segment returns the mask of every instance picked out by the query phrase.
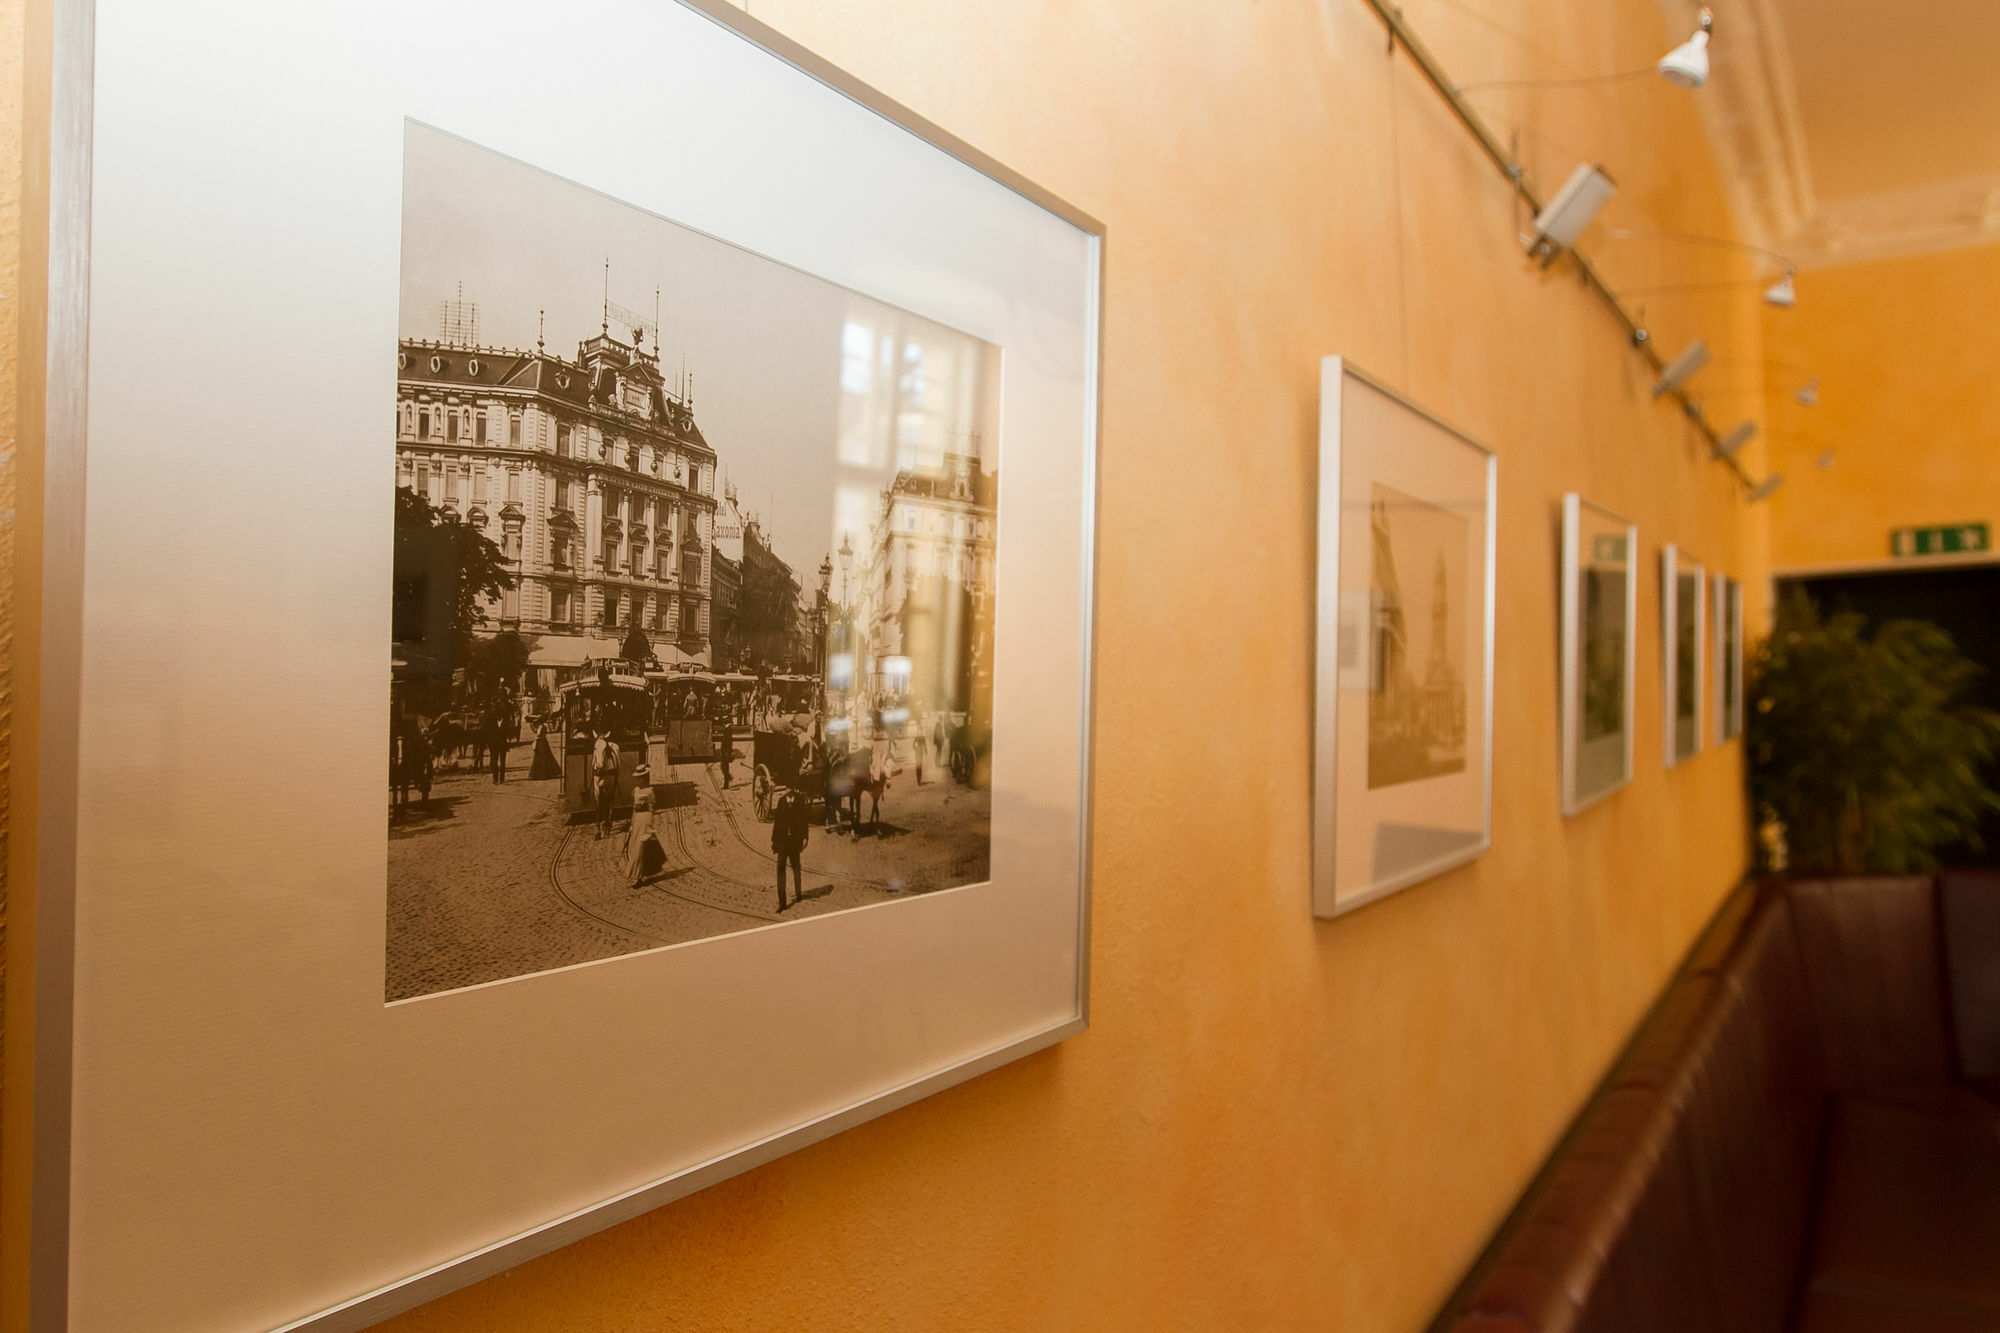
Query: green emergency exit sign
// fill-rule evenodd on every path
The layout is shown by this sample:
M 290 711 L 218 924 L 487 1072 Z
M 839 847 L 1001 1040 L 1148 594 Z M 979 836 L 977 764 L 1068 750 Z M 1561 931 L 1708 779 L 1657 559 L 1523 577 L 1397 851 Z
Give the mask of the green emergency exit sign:
M 1897 557 L 1907 557 L 1988 552 L 1991 548 L 1989 524 L 1979 522 L 1936 526 L 1898 528 L 1891 531 L 1891 555 Z

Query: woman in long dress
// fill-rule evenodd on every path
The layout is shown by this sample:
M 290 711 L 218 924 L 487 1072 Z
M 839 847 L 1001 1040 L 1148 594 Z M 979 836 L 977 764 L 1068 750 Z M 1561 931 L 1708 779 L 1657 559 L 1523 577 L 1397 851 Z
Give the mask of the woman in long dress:
M 634 769 L 632 811 L 628 832 L 628 843 L 625 858 L 625 874 L 636 889 L 646 877 L 644 858 L 645 843 L 652 837 L 653 795 L 648 766 L 642 762 Z

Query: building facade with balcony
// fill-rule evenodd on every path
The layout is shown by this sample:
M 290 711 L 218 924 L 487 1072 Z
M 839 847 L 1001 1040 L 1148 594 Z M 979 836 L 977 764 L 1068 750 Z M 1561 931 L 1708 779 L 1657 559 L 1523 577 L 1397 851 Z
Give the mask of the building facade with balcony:
M 517 585 L 483 605 L 486 632 L 519 631 L 533 646 L 530 665 L 552 671 L 615 652 L 634 625 L 644 630 L 662 663 L 710 663 L 716 456 L 696 423 L 690 395 L 668 386 L 640 330 L 624 343 L 605 330 L 580 344 L 574 361 L 549 353 L 416 340 L 399 342 L 395 480 L 492 540 Z
M 947 452 L 938 465 L 902 469 L 882 493 L 857 576 L 857 603 L 853 608 L 858 687 L 879 698 L 905 698 L 915 707 L 958 711 L 989 706 L 998 476 L 982 471 L 976 456 Z

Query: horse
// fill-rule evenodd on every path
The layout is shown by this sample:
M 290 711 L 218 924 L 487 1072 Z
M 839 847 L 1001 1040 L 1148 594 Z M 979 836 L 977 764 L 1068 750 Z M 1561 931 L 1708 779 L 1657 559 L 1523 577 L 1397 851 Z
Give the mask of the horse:
M 893 776 L 901 770 L 888 768 L 886 759 L 878 769 L 870 749 L 857 749 L 844 756 L 839 765 L 839 780 L 842 797 L 853 800 L 854 825 L 858 832 L 860 821 L 860 799 L 865 792 L 871 799 L 869 825 L 871 830 L 878 829 L 880 802 Z

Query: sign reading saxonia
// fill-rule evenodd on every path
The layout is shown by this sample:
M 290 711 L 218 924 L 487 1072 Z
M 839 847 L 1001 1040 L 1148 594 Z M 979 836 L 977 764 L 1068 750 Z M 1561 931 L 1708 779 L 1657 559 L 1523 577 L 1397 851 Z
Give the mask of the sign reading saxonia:
M 1989 552 L 1992 548 L 1988 523 L 1982 522 L 1938 526 L 1897 528 L 1892 530 L 1890 545 L 1892 557 L 1904 557 L 1978 553 Z

